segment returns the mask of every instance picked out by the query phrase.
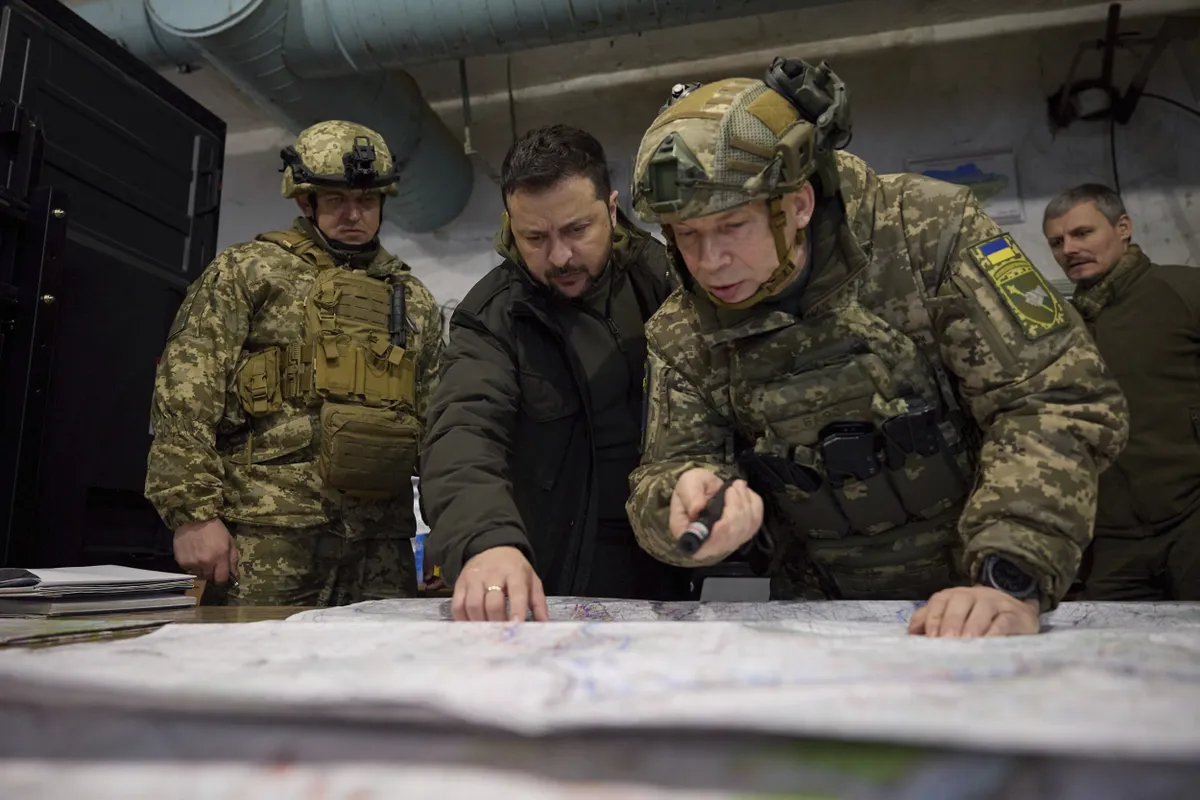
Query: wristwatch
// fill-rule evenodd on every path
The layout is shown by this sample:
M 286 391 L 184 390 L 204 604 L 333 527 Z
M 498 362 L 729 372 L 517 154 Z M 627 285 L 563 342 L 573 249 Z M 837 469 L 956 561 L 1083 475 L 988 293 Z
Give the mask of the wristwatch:
M 979 583 L 999 590 L 1021 600 L 1036 599 L 1039 595 L 1038 579 L 1013 562 L 996 555 L 990 555 L 985 558 L 981 570 Z

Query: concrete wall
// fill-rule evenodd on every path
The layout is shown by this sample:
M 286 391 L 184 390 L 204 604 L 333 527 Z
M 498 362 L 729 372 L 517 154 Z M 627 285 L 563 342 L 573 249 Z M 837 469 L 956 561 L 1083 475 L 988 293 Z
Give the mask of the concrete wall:
M 1063 82 L 1070 59 L 1080 42 L 1102 36 L 1101 24 L 1083 26 L 832 56 L 830 61 L 853 91 L 855 137 L 850 148 L 881 172 L 900 171 L 909 158 L 969 155 L 1004 150 L 1015 151 L 1026 222 L 1007 227 L 1050 278 L 1063 278 L 1041 237 L 1041 214 L 1050 195 L 1088 179 L 1111 183 L 1108 123 L 1079 123 L 1053 136 L 1047 123 L 1045 98 Z M 1116 129 L 1117 153 L 1123 192 L 1137 228 L 1136 238 L 1158 262 L 1200 265 L 1200 119 L 1146 98 L 1129 125 Z M 471 204 L 451 226 L 432 234 L 409 236 L 385 227 L 384 244 L 409 262 L 443 304 L 460 299 L 477 279 L 498 262 L 490 244 L 502 207 L 498 189 L 479 168 Z M 670 88 L 659 79 L 610 88 L 579 86 L 579 90 L 518 101 L 515 110 L 519 131 L 550 122 L 568 122 L 588 129 L 604 142 L 622 192 L 628 187 L 629 165 L 638 141 Z M 278 143 L 267 134 L 260 149 L 242 134 L 238 151 L 228 156 L 221 224 L 222 244 L 242 241 L 267 228 L 287 224 L 294 211 L 278 197 Z M 1155 68 L 1149 89 L 1195 106 L 1200 100 L 1200 44 L 1195 42 L 1171 48 Z M 476 107 L 471 139 L 483 158 L 497 172 L 512 135 L 507 102 L 490 102 Z M 726 74 L 760 74 L 765 63 L 747 61 L 731 71 L 731 57 L 724 56 L 719 67 Z M 1141 55 L 1121 53 L 1117 63 L 1118 84 L 1128 80 Z M 455 129 L 461 129 L 461 118 L 451 102 L 435 105 Z M 457 73 L 453 63 L 415 73 L 424 86 L 432 74 Z M 1085 58 L 1079 77 L 1097 75 L 1100 61 L 1094 53 Z M 468 63 L 471 76 L 496 69 L 497 59 Z M 811 59 L 823 56 L 809 46 L 785 51 Z M 1135 28 L 1148 35 L 1157 29 L 1157 20 L 1143 20 Z M 519 55 L 523 70 L 538 62 L 538 53 Z M 695 74 L 697 80 L 720 78 L 723 74 Z M 554 63 L 542 62 L 550 74 Z

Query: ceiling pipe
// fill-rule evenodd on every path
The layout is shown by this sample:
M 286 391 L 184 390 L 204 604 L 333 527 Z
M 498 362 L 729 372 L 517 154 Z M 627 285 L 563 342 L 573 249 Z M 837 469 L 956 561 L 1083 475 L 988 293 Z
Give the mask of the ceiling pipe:
M 460 142 L 424 100 L 415 82 L 406 72 L 390 71 L 323 79 L 304 78 L 291 68 L 291 61 L 304 61 L 305 53 L 295 47 L 284 57 L 293 0 L 226 0 L 220 3 L 191 0 L 103 0 L 80 7 L 85 19 L 127 23 L 130 27 L 114 37 L 127 44 L 136 42 L 156 53 L 181 53 L 183 41 L 263 108 L 281 127 L 293 134 L 316 122 L 328 119 L 349 119 L 375 129 L 383 136 L 397 161 L 403 163 L 397 196 L 386 201 L 383 216 L 407 232 L 428 232 L 447 225 L 457 217 L 469 200 L 473 183 L 472 165 Z
M 403 68 L 418 63 L 517 51 L 535 47 L 844 2 L 849 0 L 545 0 L 220 0 L 95 0 L 75 8 L 76 13 L 154 67 L 172 66 L 185 72 L 206 61 L 224 74 L 292 134 L 321 119 L 340 118 L 361 122 L 381 132 L 397 159 L 407 164 L 401 178 L 401 196 L 387 202 L 384 215 L 408 232 L 425 232 L 449 224 L 468 203 L 473 182 L 471 163 L 463 146 L 437 116 Z

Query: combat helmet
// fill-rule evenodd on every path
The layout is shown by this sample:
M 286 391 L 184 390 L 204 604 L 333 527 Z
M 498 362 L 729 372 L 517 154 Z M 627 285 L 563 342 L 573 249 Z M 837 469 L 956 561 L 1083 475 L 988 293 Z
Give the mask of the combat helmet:
M 313 193 L 323 188 L 366 190 L 396 196 L 401 165 L 396 163 L 382 136 L 366 126 L 342 120 L 330 120 L 314 124 L 299 134 L 294 145 L 280 151 L 283 162 L 282 196 L 289 199 Z
M 783 195 L 797 190 L 815 176 L 814 187 L 822 197 L 833 197 L 839 189 L 833 150 L 846 146 L 851 136 L 848 89 L 826 63 L 814 67 L 801 60 L 775 58 L 762 80 L 734 78 L 707 84 L 681 84 L 673 88 L 672 95 L 643 138 L 636 158 L 632 194 L 634 213 L 645 222 L 662 224 L 678 266 L 683 267 L 669 227 L 671 223 L 718 213 L 755 201 L 767 201 L 779 264 L 765 284 L 751 297 L 732 305 L 710 296 L 718 305 L 743 308 L 759 302 L 790 276 L 794 269 L 791 258 L 793 242 L 784 241 L 786 220 L 781 201 Z

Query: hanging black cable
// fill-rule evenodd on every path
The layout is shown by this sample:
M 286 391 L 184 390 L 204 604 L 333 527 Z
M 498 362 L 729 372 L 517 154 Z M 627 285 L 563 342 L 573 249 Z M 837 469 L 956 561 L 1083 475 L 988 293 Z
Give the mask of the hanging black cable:
M 1114 115 L 1110 119 L 1110 132 L 1109 130 L 1111 164 L 1114 183 L 1114 189 L 1119 196 L 1121 194 L 1121 190 L 1117 159 L 1117 153 L 1115 141 L 1116 120 Z
M 512 55 L 506 56 L 506 79 L 512 141 L 515 143 L 518 137 L 518 132 L 515 108 L 515 103 L 512 80 Z
M 1152 98 L 1172 105 L 1186 112 L 1200 117 L 1200 109 L 1193 108 L 1177 100 L 1157 94 L 1148 92 L 1144 92 L 1140 95 L 1143 97 Z

